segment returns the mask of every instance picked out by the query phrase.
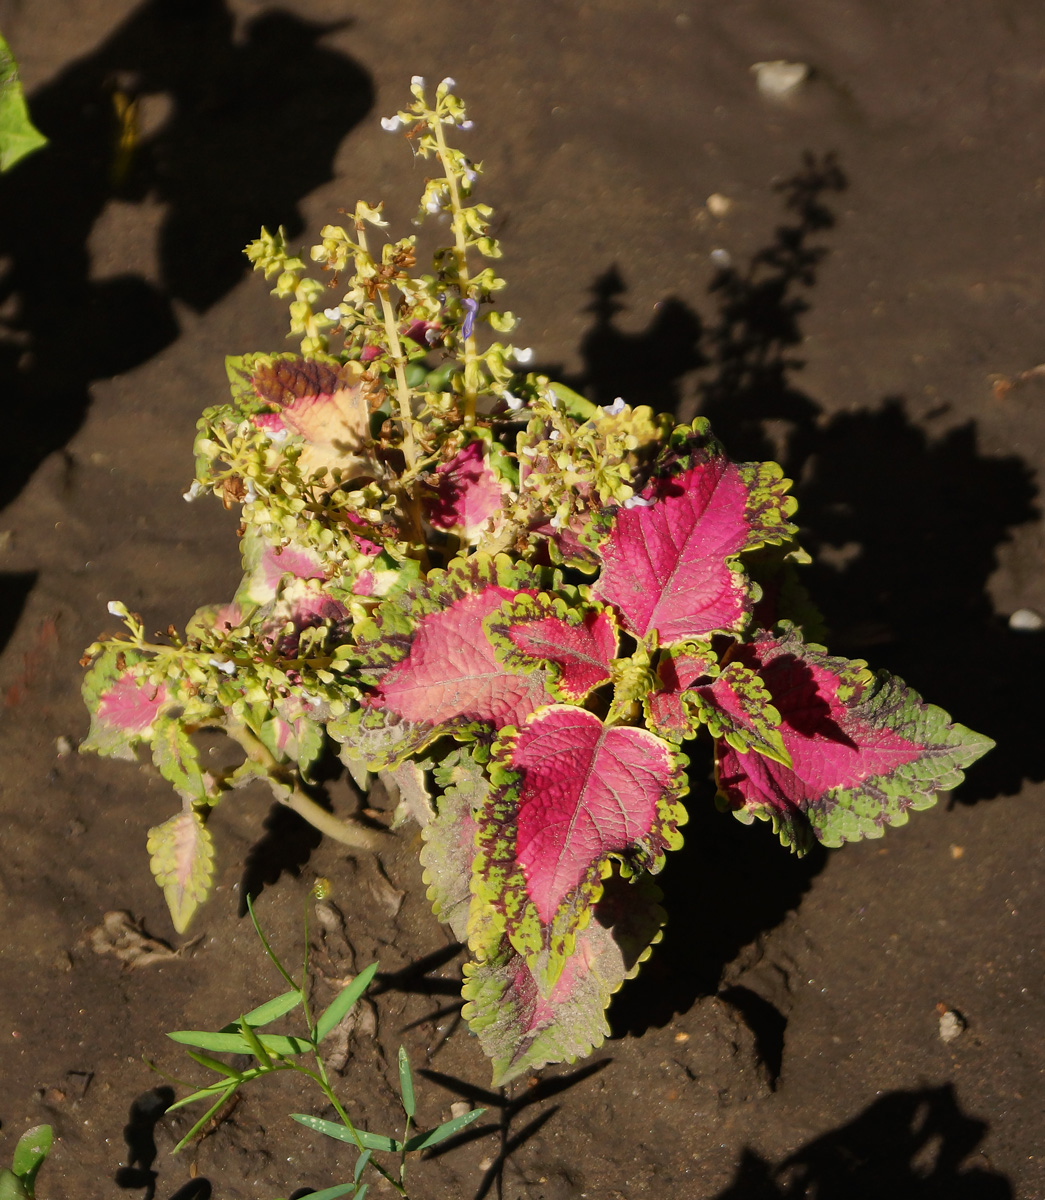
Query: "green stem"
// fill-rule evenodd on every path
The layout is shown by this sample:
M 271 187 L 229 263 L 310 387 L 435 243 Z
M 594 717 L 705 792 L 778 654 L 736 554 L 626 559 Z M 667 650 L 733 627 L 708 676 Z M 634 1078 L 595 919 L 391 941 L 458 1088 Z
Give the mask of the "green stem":
M 245 725 L 230 721 L 225 726 L 226 733 L 241 746 L 248 758 L 263 769 L 278 800 L 292 809 L 321 832 L 339 842 L 353 848 L 375 851 L 387 834 L 362 827 L 353 821 L 337 818 L 308 797 L 298 784 L 295 774 L 284 764 L 279 763 L 269 750 Z
M 452 227 L 455 239 L 454 253 L 456 262 L 458 288 L 463 298 L 468 295 L 471 279 L 468 264 L 463 208 L 456 174 L 450 161 L 441 121 L 434 119 L 431 124 L 444 174 L 448 184 L 453 215 Z M 471 383 L 478 354 L 474 334 L 464 339 L 465 360 L 463 400 L 464 404 L 464 427 L 469 428 L 474 426 L 477 395 Z

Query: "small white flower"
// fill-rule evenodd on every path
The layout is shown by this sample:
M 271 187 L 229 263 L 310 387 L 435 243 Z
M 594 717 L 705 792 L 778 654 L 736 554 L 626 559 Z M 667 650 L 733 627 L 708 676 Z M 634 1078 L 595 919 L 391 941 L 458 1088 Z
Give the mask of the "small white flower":
M 198 480 L 194 480 L 188 491 L 183 494 L 183 499 L 188 502 L 191 502 L 198 498 L 203 493 L 204 489 Z
M 235 665 L 231 662 L 227 660 L 215 658 L 209 658 L 209 664 L 217 669 L 227 675 L 233 675 L 236 670 Z
M 388 132 L 395 132 L 399 130 L 403 124 L 402 120 L 397 114 L 390 117 L 381 118 L 381 127 Z
M 266 432 L 268 439 L 271 443 L 278 445 L 286 441 L 290 435 L 289 429 L 285 428 L 268 430 Z
M 521 410 L 525 402 L 523 398 L 518 397 L 507 391 L 501 393 L 509 408 L 513 412 Z
M 323 310 L 323 314 L 327 319 L 335 322 L 339 322 L 341 317 L 340 307 L 332 307 Z
M 443 205 L 441 200 L 438 196 L 434 196 L 429 199 L 425 205 L 426 211 L 430 214 L 438 214 L 442 209 Z
M 556 529 L 560 529 L 562 526 L 562 521 L 558 514 L 554 514 L 549 521 L 551 528 Z
M 513 355 L 516 361 L 522 364 L 528 364 L 534 359 L 534 350 L 530 347 L 525 348 L 518 348 L 514 350 Z
M 424 336 L 426 343 L 431 346 L 435 344 L 441 337 L 441 332 L 434 326 L 432 326 L 426 330 Z
M 121 617 L 125 615 L 127 611 L 125 605 L 118 601 L 115 600 L 108 602 L 107 610 L 111 616 Z
M 459 123 L 459 128 L 466 131 L 470 130 L 474 127 L 474 123 L 471 119 L 467 119 Z
M 544 391 L 543 397 L 545 401 L 552 409 L 556 409 L 558 406 L 558 398 L 552 388 L 549 388 Z
M 603 406 L 603 410 L 610 416 L 616 416 L 621 414 L 626 406 L 625 402 L 622 397 L 616 397 L 611 405 Z
M 456 81 L 451 77 L 447 76 L 440 82 L 439 87 L 441 89 L 453 90 L 456 86 Z
M 244 503 L 254 503 L 258 498 L 258 493 L 253 480 L 247 479 L 245 487 Z
M 552 430 L 547 437 L 551 441 L 557 441 L 561 440 L 561 432 L 558 430 Z
M 423 89 L 425 81 L 423 76 L 419 75 L 415 75 L 411 77 L 411 88 Z
M 536 448 L 528 446 L 523 446 L 518 448 L 518 454 L 528 458 L 533 458 L 536 454 Z
M 637 495 L 633 495 L 624 502 L 624 507 L 629 510 L 637 508 L 644 508 L 651 507 L 655 503 L 653 499 L 645 498 Z
M 478 178 L 478 172 L 471 168 L 465 168 L 464 177 L 469 187 L 473 187 Z

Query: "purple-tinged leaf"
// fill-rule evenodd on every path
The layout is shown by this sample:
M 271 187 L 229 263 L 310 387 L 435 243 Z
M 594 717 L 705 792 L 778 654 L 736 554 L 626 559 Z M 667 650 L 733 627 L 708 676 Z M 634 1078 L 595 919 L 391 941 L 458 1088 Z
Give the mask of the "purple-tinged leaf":
M 257 360 L 253 363 L 249 387 L 271 411 L 256 413 L 251 419 L 256 426 L 275 436 L 295 435 L 304 438 L 305 446 L 297 464 L 305 476 L 338 467 L 344 480 L 362 473 L 371 466 L 367 450 L 369 438 L 369 408 L 363 386 L 363 368 L 355 361 L 344 362 L 323 357 L 306 358 L 290 355 L 269 357 L 267 361 Z
M 774 463 L 738 464 L 729 461 L 707 432 L 706 422 L 697 421 L 693 428 L 674 431 L 669 466 L 653 476 L 634 507 L 618 509 L 611 534 L 601 550 L 605 568 L 592 590 L 595 596 L 618 607 L 627 628 L 640 639 L 655 630 L 662 645 L 722 632 L 740 631 L 747 623 L 753 602 L 752 587 L 737 559 L 741 553 L 790 538 L 796 529 L 786 520 L 795 507 L 779 467 Z
M 345 744 L 351 757 L 364 759 L 372 769 L 393 765 L 443 734 L 467 740 L 505 726 L 520 724 L 535 709 L 554 700 L 544 685 L 544 673 L 511 671 L 498 660 L 483 630 L 483 620 L 521 590 L 517 585 L 534 579 L 525 568 L 515 568 L 505 556 L 491 557 L 477 554 L 442 571 L 432 571 L 425 582 L 380 606 L 373 621 L 362 626 L 358 650 L 361 677 L 374 687 L 355 711 L 330 726 L 331 735 Z M 380 745 L 383 724 L 396 729 L 386 745 Z
M 549 687 L 561 699 L 569 703 L 581 703 L 594 688 L 610 680 L 613 662 L 617 655 L 618 643 L 616 624 L 611 613 L 601 605 L 571 608 L 563 598 L 541 593 L 536 596 L 524 593 L 505 603 L 484 621 L 484 627 L 498 658 L 507 666 L 520 671 L 533 670 L 543 664 L 550 664 Z
M 134 746 L 150 742 L 156 721 L 172 700 L 164 683 L 151 683 L 148 678 L 151 662 L 134 649 L 111 643 L 93 663 L 83 682 L 83 698 L 91 714 L 91 728 L 80 749 L 112 757 L 134 760 Z
M 952 722 L 943 710 L 927 704 L 901 681 L 883 672 L 874 676 L 861 661 L 831 657 L 822 647 L 804 643 L 797 631 L 786 626 L 779 636 L 764 634 L 751 644 L 738 647 L 734 658 L 760 675 L 781 718 L 780 730 L 791 767 L 759 754 L 742 754 L 721 740 L 717 746 L 717 778 L 722 802 L 744 820 L 756 816 L 771 820 L 782 841 L 804 851 L 815 839 L 828 846 L 882 835 L 887 824 L 905 824 L 909 811 L 932 807 L 938 792 L 956 787 L 963 777 L 962 770 L 993 746 L 992 741 Z
M 492 907 L 514 948 L 526 957 L 545 995 L 553 987 L 599 895 L 612 855 L 632 869 L 660 870 L 666 850 L 682 844 L 678 828 L 686 819 L 680 800 L 686 789 L 681 756 L 669 745 L 644 729 L 606 725 L 587 709 L 554 704 L 536 713 L 521 730 L 508 730 L 497 740 L 491 774 L 497 786 L 479 817 L 480 827 L 472 888 L 481 902 Z
M 505 490 L 499 478 L 487 463 L 484 444 L 480 439 L 466 446 L 449 461 L 438 465 L 435 470 L 430 491 L 426 497 L 426 514 L 432 526 L 440 530 L 456 532 L 470 541 L 490 519 L 502 511 L 505 503 Z
M 158 885 L 163 889 L 174 926 L 178 933 L 184 933 L 196 909 L 207 897 L 212 887 L 214 859 L 213 842 L 200 814 L 191 807 L 148 832 L 147 848 L 151 857 L 150 867 Z
M 575 949 L 549 994 L 544 995 L 532 970 L 505 937 L 489 960 L 466 964 L 463 993 L 466 1003 L 463 1013 L 494 1066 L 493 1086 L 500 1086 L 519 1075 L 553 1062 L 571 1062 L 598 1047 L 610 1031 L 604 1012 L 613 993 L 635 973 L 653 943 L 659 939 L 665 915 L 660 907 L 661 893 L 644 873 L 631 883 L 614 874 L 606 880 L 603 895 L 594 908 L 590 925 L 577 935 Z

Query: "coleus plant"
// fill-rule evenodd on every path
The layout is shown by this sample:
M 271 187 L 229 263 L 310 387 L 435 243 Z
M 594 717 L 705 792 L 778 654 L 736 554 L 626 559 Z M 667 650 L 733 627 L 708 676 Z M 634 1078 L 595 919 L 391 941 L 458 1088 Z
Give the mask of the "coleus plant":
M 433 910 L 469 948 L 463 1010 L 503 1082 L 529 1069 L 586 1054 L 605 1037 L 608 1000 L 648 954 L 665 921 L 654 877 L 682 838 L 690 764 L 682 744 L 710 747 L 720 806 L 746 822 L 763 818 L 797 852 L 875 836 L 935 801 L 991 743 L 927 703 L 898 679 L 833 655 L 807 637 L 812 609 L 796 579 L 795 505 L 779 465 L 732 462 L 702 419 L 683 425 L 620 399 L 602 408 L 525 366 L 531 353 L 499 340 L 517 321 L 491 303 L 504 284 L 490 264 L 500 256 L 488 207 L 471 201 L 481 167 L 447 142 L 447 132 L 471 128 L 450 79 L 429 95 L 415 77 L 410 106 L 381 123 L 405 134 L 416 154 L 438 166 L 425 185 L 418 217 L 448 220 L 452 244 L 435 249 L 429 273 L 414 275 L 416 236 L 371 246 L 372 230 L 385 227 L 381 206 L 358 203 L 347 226 L 326 226 L 310 256 L 328 275 L 314 280 L 280 234 L 263 233 L 246 253 L 289 304 L 300 351 L 229 358 L 230 401 L 202 414 L 190 500 L 210 491 L 241 511 L 242 584 L 230 603 L 200 609 L 183 633 L 148 639 L 141 619 L 113 601 L 127 629 L 89 647 L 84 694 L 93 719 L 83 749 L 133 759 L 142 747 L 182 799 L 180 812 L 147 834 L 152 869 L 181 931 L 210 891 L 215 853 L 206 818 L 230 790 L 255 779 L 329 835 L 356 847 L 374 847 L 384 832 L 332 814 L 310 795 L 311 772 L 331 741 L 362 789 L 378 773 L 400 797 L 395 819 L 421 823 L 421 861 Z M 197 735 L 222 730 L 241 750 L 223 771 L 201 762 Z

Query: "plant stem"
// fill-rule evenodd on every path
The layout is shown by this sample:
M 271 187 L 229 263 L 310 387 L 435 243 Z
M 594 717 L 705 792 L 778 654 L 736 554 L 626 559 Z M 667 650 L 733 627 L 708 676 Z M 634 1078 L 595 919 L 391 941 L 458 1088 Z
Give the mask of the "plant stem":
M 456 261 L 458 288 L 463 299 L 467 296 L 471 279 L 468 265 L 463 208 L 455 172 L 450 161 L 441 121 L 435 119 L 431 124 L 437 145 L 439 156 L 449 188 L 453 216 L 452 227 L 455 239 L 454 253 Z M 464 339 L 465 361 L 463 401 L 464 405 L 464 428 L 470 428 L 475 424 L 476 392 L 470 382 L 474 373 L 473 367 L 478 357 L 474 334 Z
M 321 832 L 339 842 L 353 848 L 375 851 L 387 833 L 365 828 L 353 821 L 341 819 L 328 812 L 306 795 L 298 783 L 295 773 L 284 764 L 279 763 L 268 749 L 245 725 L 230 721 L 225 726 L 225 731 L 244 751 L 248 758 L 263 769 L 278 800 L 292 809 Z
M 413 417 L 411 403 L 411 390 L 406 380 L 405 359 L 399 339 L 394 310 L 388 295 L 388 283 L 383 286 L 378 285 L 377 292 L 380 301 L 383 321 L 396 380 L 397 399 L 404 439 L 403 448 L 408 469 L 414 468 L 417 456 L 413 427 Z M 357 220 L 355 227 L 360 251 L 369 256 L 369 251 L 363 222 Z

